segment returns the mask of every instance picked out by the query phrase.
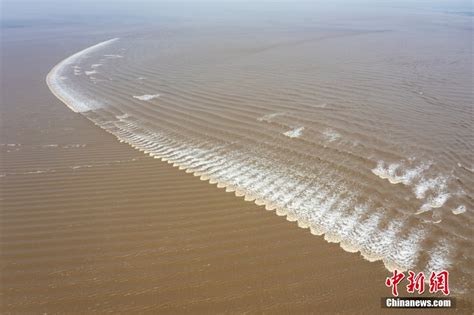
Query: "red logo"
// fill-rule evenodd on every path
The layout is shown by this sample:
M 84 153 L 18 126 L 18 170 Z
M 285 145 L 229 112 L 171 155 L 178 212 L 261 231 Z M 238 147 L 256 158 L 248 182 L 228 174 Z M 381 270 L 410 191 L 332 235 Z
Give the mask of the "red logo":
M 432 272 L 429 279 L 429 293 L 436 293 L 440 291 L 445 295 L 449 295 L 449 272 L 445 270 L 437 273 L 436 272 Z M 414 293 L 415 291 L 421 294 L 425 291 L 425 276 L 423 272 L 416 273 L 412 271 L 408 271 L 408 277 L 406 278 L 408 282 L 406 286 L 408 293 Z M 399 273 L 397 269 L 393 271 L 393 276 L 386 278 L 385 284 L 387 287 L 391 287 L 393 296 L 398 296 L 398 286 L 405 277 L 405 273 Z
M 387 287 L 392 287 L 392 295 L 394 296 L 398 296 L 398 285 L 400 282 L 405 276 L 403 273 L 398 273 L 397 269 L 396 271 L 395 269 L 393 272 L 393 277 L 387 278 L 385 283 Z
M 420 295 L 421 294 L 425 291 L 425 277 L 423 273 L 422 272 L 418 273 L 415 277 L 415 273 L 412 271 L 408 271 L 409 275 L 407 279 L 410 282 L 407 286 L 407 292 L 410 293 L 414 293 L 416 289 Z
M 430 290 L 429 288 L 430 293 L 435 293 L 439 291 L 443 292 L 444 295 L 448 295 L 450 291 L 449 290 L 449 272 L 444 270 L 438 273 L 432 272 L 429 280 L 430 282 Z

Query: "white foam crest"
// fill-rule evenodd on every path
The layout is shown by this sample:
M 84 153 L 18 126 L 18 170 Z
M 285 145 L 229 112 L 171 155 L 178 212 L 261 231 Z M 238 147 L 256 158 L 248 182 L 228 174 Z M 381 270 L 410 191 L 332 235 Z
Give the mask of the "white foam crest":
M 254 191 L 258 185 L 256 185 L 256 183 L 260 183 L 262 181 L 266 178 L 266 174 L 263 173 L 256 168 L 252 165 L 247 171 L 248 173 L 248 177 L 244 177 L 238 178 L 234 181 L 233 185 L 239 189 L 242 192 L 249 194 Z
M 200 162 L 199 163 L 196 167 L 200 172 L 206 173 L 210 173 L 209 170 L 213 170 L 222 165 L 226 165 L 224 164 L 228 162 L 223 158 L 217 157 L 211 157 L 208 161 L 204 158 L 199 158 Z
M 272 197 L 272 204 L 278 204 L 286 208 L 293 213 L 296 208 L 290 208 L 289 206 L 292 202 L 303 190 L 307 190 L 308 185 L 307 181 L 301 178 L 295 177 L 287 177 L 280 189 L 276 191 Z M 282 178 L 286 178 L 283 175 Z
M 184 165 L 188 167 L 192 165 L 207 159 L 206 157 L 211 155 L 213 153 L 209 152 L 211 151 L 194 148 L 192 149 L 183 151 L 181 155 L 179 156 L 180 162 L 180 164 Z M 201 156 L 201 158 L 199 159 L 195 157 L 197 156 Z
M 102 123 L 105 127 L 120 139 L 145 152 L 219 185 L 256 202 L 287 216 L 288 220 L 297 220 L 300 226 L 310 227 L 313 234 L 324 234 L 327 241 L 341 243 L 341 247 L 350 251 L 360 251 L 368 260 L 386 259 L 388 265 L 415 266 L 423 236 L 411 233 L 412 224 L 406 224 L 400 219 L 406 213 L 393 209 L 375 209 L 375 204 L 384 203 L 386 189 L 369 192 L 374 194 L 374 203 L 365 200 L 365 195 L 354 191 L 357 183 L 344 184 L 351 181 L 353 174 L 357 176 L 357 171 L 343 167 L 337 167 L 339 161 L 327 161 L 326 152 L 312 157 L 308 162 L 321 158 L 321 163 L 305 163 L 303 154 L 292 155 L 285 151 L 302 152 L 304 148 L 302 140 L 288 140 L 299 148 L 282 147 L 284 154 L 275 158 L 278 147 L 259 145 L 249 148 L 248 134 L 235 131 L 238 140 L 243 142 L 226 150 L 218 150 L 211 142 L 220 138 L 213 132 L 226 127 L 219 123 L 209 128 L 205 135 L 208 142 L 198 141 L 200 135 L 190 135 L 185 138 L 174 126 L 194 118 L 185 115 L 178 118 L 190 104 L 186 104 L 170 113 L 170 124 L 159 125 L 159 121 L 165 117 L 156 116 L 145 103 L 135 101 L 135 106 L 129 110 L 136 116 L 131 119 L 120 111 L 129 108 L 130 104 L 110 104 L 110 112 L 101 119 L 105 119 L 110 113 L 121 113 L 117 117 L 120 123 Z M 409 161 L 386 164 L 382 160 L 372 172 L 378 176 L 389 180 L 391 184 L 401 183 L 405 185 L 417 184 L 423 177 L 426 164 L 416 165 Z M 421 203 L 429 202 L 430 207 L 441 207 L 449 197 L 448 191 L 436 187 L 425 189 Z M 136 99 L 146 101 L 157 95 L 148 94 L 133 96 L 137 93 L 153 93 L 161 90 L 138 90 L 126 92 L 129 87 L 128 82 L 121 91 L 117 89 L 117 99 L 127 92 L 129 103 Z M 322 142 L 334 142 L 340 147 L 350 141 L 329 127 L 320 136 Z M 301 136 L 304 127 L 289 124 L 286 129 L 280 131 L 292 139 Z M 284 113 L 272 113 L 255 119 L 259 121 L 278 122 Z M 105 58 L 121 58 L 121 55 L 105 55 L 104 64 L 115 62 Z M 163 135 L 154 135 L 150 130 L 154 127 L 163 129 Z M 361 157 L 349 166 L 364 165 L 362 152 Z M 92 74 L 77 67 L 73 71 L 86 75 Z M 334 173 L 319 170 L 329 164 Z M 365 178 L 361 178 L 361 188 L 365 193 Z M 195 122 L 202 125 L 204 121 L 200 115 Z M 303 138 L 308 137 L 311 130 L 305 129 Z M 131 80 L 142 74 L 132 72 Z M 306 177 L 299 174 L 303 169 L 308 171 Z M 146 121 L 139 122 L 141 115 L 147 116 Z M 84 70 L 96 71 L 93 65 L 88 70 L 84 64 Z M 383 152 L 384 144 L 374 151 Z M 266 159 L 262 160 L 263 153 L 270 153 Z M 397 187 L 397 192 L 404 190 L 414 190 Z M 285 139 L 277 131 L 277 139 Z M 173 82 L 164 77 L 162 82 Z M 239 95 L 232 90 L 228 95 Z M 94 86 L 88 79 L 87 86 Z M 357 149 L 363 150 L 364 143 Z M 318 124 L 319 119 L 315 119 L 313 123 Z M 387 198 L 390 204 L 393 198 Z M 172 131 L 167 132 L 168 125 Z
M 255 170 L 256 171 L 261 173 L 262 174 L 266 174 L 268 175 L 264 177 L 258 182 L 254 182 L 252 179 L 253 185 L 249 186 L 247 190 L 247 191 L 257 198 L 263 199 L 263 195 L 264 196 L 270 193 L 275 187 L 273 186 L 276 181 L 278 181 L 279 177 L 278 174 L 272 173 L 269 174 L 266 170 L 260 167 Z M 251 179 L 247 180 L 251 181 Z
M 341 221 L 344 213 L 348 212 L 349 209 L 353 207 L 354 203 L 353 199 L 350 197 L 346 197 L 339 200 L 331 210 L 331 211 L 326 212 L 320 224 L 324 227 L 327 231 L 324 237 L 326 241 L 338 243 L 343 239 L 337 227 L 339 222 Z
M 247 184 L 248 186 L 249 178 L 258 174 L 253 167 L 249 165 L 245 165 L 245 163 L 238 163 L 240 167 L 238 168 L 240 169 L 231 168 L 231 172 L 226 174 L 224 181 L 225 180 L 231 180 L 232 185 L 238 188 L 244 188 Z
M 297 138 L 301 136 L 305 127 L 301 126 L 302 127 L 297 127 L 283 133 L 283 135 L 284 135 L 291 138 Z
M 404 165 L 401 163 L 393 163 L 387 166 L 386 167 L 384 161 L 381 160 L 377 162 L 377 165 L 372 171 L 374 174 L 383 179 L 387 179 L 391 184 L 396 184 L 401 183 L 405 185 L 410 185 L 417 178 L 421 176 L 423 172 L 431 166 L 430 162 L 426 163 L 422 163 L 414 168 L 407 168 L 401 171 L 399 171 Z M 400 174 L 396 174 L 398 170 Z
M 397 269 L 401 271 L 405 271 L 409 269 L 413 269 L 416 265 L 420 251 L 421 244 L 426 234 L 426 230 L 420 225 L 416 227 L 411 229 L 408 236 L 399 236 L 396 241 L 394 241 L 390 251 L 387 255 L 387 259 L 384 261 L 386 268 L 390 270 Z
M 356 251 L 351 241 L 350 235 L 355 232 L 354 231 L 360 224 L 362 216 L 370 209 L 367 205 L 362 205 L 356 204 L 351 210 L 351 211 L 342 216 L 336 223 L 334 227 L 341 239 L 340 241 L 340 245 L 344 250 L 352 252 Z
M 328 142 L 333 142 L 341 138 L 341 135 L 336 131 L 332 129 L 328 128 L 323 133 L 323 134 L 325 138 Z
M 392 164 L 387 167 L 385 167 L 385 162 L 383 161 L 378 161 L 377 164 L 376 168 L 372 169 L 372 172 L 379 177 L 383 179 L 387 179 L 395 177 L 395 171 L 401 166 L 398 164 Z
M 466 207 L 465 205 L 461 205 L 456 208 L 451 210 L 454 215 L 458 215 L 466 212 Z
M 298 226 L 310 228 L 312 234 L 321 235 L 325 234 L 325 239 L 330 242 L 340 242 L 342 248 L 351 252 L 359 251 L 369 261 L 383 259 L 387 267 L 410 268 L 416 265 L 424 231 L 408 231 L 408 236 L 403 238 L 399 236 L 403 221 L 392 220 L 385 229 L 379 229 L 380 223 L 384 220 L 385 210 L 370 211 L 371 203 L 361 205 L 355 202 L 357 193 L 347 189 L 341 180 L 330 181 L 338 174 L 329 174 L 323 170 L 308 177 L 297 172 L 289 177 L 276 170 L 271 160 L 261 159 L 257 160 L 241 151 L 228 152 L 202 143 L 195 144 L 191 141 L 174 141 L 166 135 L 158 136 L 131 123 L 116 122 L 122 129 L 135 130 L 121 139 L 178 167 L 187 170 L 191 167 L 194 175 L 215 184 L 248 200 L 272 210 L 276 209 L 277 215 L 286 215 L 288 221 L 298 221 Z M 117 117 L 128 118 L 122 114 Z M 213 149 L 204 149 L 205 145 Z
M 60 78 L 70 66 L 76 64 L 91 53 L 101 49 L 118 40 L 118 38 L 114 38 L 89 47 L 65 59 L 56 65 L 47 75 L 46 80 L 48 86 L 53 94 L 75 112 L 85 112 L 93 109 L 102 107 L 102 104 L 97 101 L 84 96 L 75 90 L 67 86 Z M 74 74 L 80 74 L 77 64 L 74 69 Z
M 373 232 L 372 235 L 367 238 L 364 247 L 364 251 L 371 254 L 367 255 L 370 256 L 371 260 L 377 260 L 381 259 L 386 256 L 390 253 L 390 249 L 397 240 L 397 235 L 403 227 L 405 222 L 404 220 L 400 220 L 392 219 L 388 224 L 388 225 L 384 230 L 378 229 Z
M 434 272 L 439 272 L 443 270 L 447 270 L 452 264 L 451 253 L 452 248 L 452 244 L 446 239 L 440 239 L 436 245 L 433 249 L 429 251 L 429 259 L 424 269 L 424 273 L 428 280 L 431 273 Z
M 92 70 L 90 71 L 85 71 L 84 73 L 88 76 L 90 76 L 94 74 L 96 74 L 99 72 L 96 70 Z M 95 78 L 90 78 L 93 79 Z
M 284 192 L 291 188 L 292 183 L 290 178 L 286 178 L 282 176 L 277 176 L 276 180 L 269 185 L 267 190 L 262 190 L 262 194 L 259 196 L 261 199 L 270 200 L 278 207 L 284 207 L 287 201 L 289 196 L 287 195 L 283 197 Z
M 124 121 L 128 118 L 130 118 L 130 115 L 126 113 L 125 114 L 119 115 L 118 115 L 115 117 L 121 121 Z
M 422 180 L 415 186 L 414 191 L 415 194 L 418 199 L 422 199 L 426 197 L 426 193 L 431 190 L 442 191 L 446 190 L 447 188 L 447 178 L 442 176 L 437 176 L 439 177 L 428 179 L 424 179 Z
M 336 193 L 332 193 L 329 189 L 322 188 L 317 191 L 313 191 L 312 196 L 307 205 L 304 206 L 302 211 L 307 212 L 307 215 L 310 226 L 311 233 L 314 235 L 322 235 L 328 231 L 321 225 L 322 219 L 325 213 L 328 212 L 337 201 L 338 196 Z
M 144 94 L 146 95 L 133 96 L 133 98 L 143 101 L 148 101 L 153 99 L 161 97 L 160 96 L 160 94 Z
M 260 194 L 260 192 L 265 190 L 265 186 L 270 184 L 277 179 L 272 177 L 265 173 L 265 170 L 260 167 L 260 166 L 249 163 L 250 170 L 248 170 L 249 176 L 238 178 L 233 182 L 233 184 L 249 193 L 256 194 Z
M 441 193 L 437 195 L 432 197 L 428 198 L 427 202 L 423 204 L 417 212 L 416 214 L 418 214 L 429 211 L 435 208 L 439 208 L 442 207 L 452 194 L 448 193 Z
M 217 161 L 215 162 L 210 162 L 212 163 L 205 162 L 205 169 L 206 173 L 210 175 L 214 175 L 216 173 L 224 170 L 232 166 L 233 165 L 232 160 L 230 160 L 224 156 L 223 158 L 215 160 Z M 239 164 L 239 161 L 237 157 L 235 160 L 235 164 Z M 202 157 L 203 161 L 208 161 L 206 157 Z
M 371 214 L 363 221 L 358 223 L 355 227 L 350 233 L 348 239 L 346 239 L 346 246 L 351 249 L 352 252 L 360 251 L 362 255 L 368 257 L 369 251 L 364 251 L 370 241 L 370 237 L 373 237 L 374 233 L 378 231 L 378 227 L 383 216 L 381 213 L 376 212 Z
M 290 200 L 290 201 L 286 206 L 290 211 L 294 212 L 301 208 L 303 204 L 306 204 L 307 202 L 311 197 L 311 188 L 314 188 L 312 181 L 308 179 L 308 180 L 304 181 L 303 184 L 298 187 L 299 191 L 296 192 L 295 197 Z
M 316 223 L 326 231 L 330 230 L 334 224 L 334 221 L 339 214 L 338 213 L 343 211 L 350 206 L 352 206 L 352 201 L 350 197 L 344 197 L 339 188 L 336 186 L 335 190 L 333 186 L 329 189 L 324 189 L 319 192 L 317 200 L 321 203 L 313 205 L 319 210 L 317 211 L 312 211 L 318 215 L 311 215 L 311 222 Z
M 434 208 L 441 208 L 452 195 L 448 192 L 448 178 L 444 176 L 437 176 L 439 177 L 428 179 L 429 180 L 423 179 L 417 184 L 413 190 L 415 194 L 418 199 L 425 199 L 425 203 L 419 209 L 416 214 L 420 214 L 431 210 Z
M 228 163 L 228 167 L 220 168 L 220 167 L 213 172 L 212 171 L 212 175 L 218 178 L 223 181 L 228 182 L 232 180 L 234 178 L 238 176 L 243 172 L 242 169 L 242 165 L 239 163 Z
M 257 158 L 248 152 L 235 150 L 231 152 L 219 148 L 208 142 L 199 142 L 194 139 L 178 139 L 171 133 L 156 134 L 135 120 L 139 117 L 131 117 L 126 113 L 120 113 L 115 121 L 97 123 L 115 134 L 121 140 L 144 152 L 182 169 L 232 192 L 276 212 L 280 215 L 286 215 L 288 220 L 295 221 L 302 227 L 309 227 L 312 234 L 321 235 L 329 242 L 339 242 L 342 248 L 352 252 L 359 251 L 368 261 L 383 259 L 387 266 L 410 268 L 416 265 L 420 249 L 419 245 L 423 238 L 423 231 L 405 231 L 405 237 L 400 236 L 404 221 L 394 218 L 385 225 L 381 223 L 387 221 L 385 210 L 374 210 L 371 201 L 361 205 L 356 202 L 358 194 L 352 187 L 348 189 L 337 170 L 331 173 L 326 169 L 315 169 L 309 174 L 302 175 L 302 169 L 295 166 L 295 171 L 291 174 L 281 171 L 271 158 Z M 394 163 L 386 166 L 382 160 L 372 172 L 382 178 L 409 185 L 428 167 L 424 164 L 405 169 L 403 163 Z M 327 129 L 325 134 L 327 141 L 335 141 L 340 138 L 340 134 L 331 129 Z M 444 203 L 441 195 L 435 196 L 428 194 L 432 190 L 425 190 L 425 197 L 433 197 L 431 203 L 436 206 Z M 284 136 L 295 137 L 302 135 L 304 127 L 301 126 L 286 132 Z M 147 94 L 133 97 L 145 101 L 158 97 L 159 94 Z M 257 119 L 261 121 L 269 121 L 283 113 L 274 113 Z
M 412 186 L 412 191 L 417 199 L 424 200 L 424 202 L 416 213 L 419 214 L 429 211 L 433 209 L 442 207 L 452 195 L 448 190 L 448 185 L 449 177 L 440 175 L 434 178 L 426 178 L 423 173 L 424 172 L 429 169 L 432 164 L 432 162 L 422 163 L 414 167 L 404 167 L 405 160 L 399 163 L 394 163 L 386 165 L 384 161 L 380 160 L 372 171 L 374 174 L 383 179 L 387 179 L 392 184 L 396 184 L 401 183 L 408 186 Z M 413 162 L 413 158 L 410 162 Z

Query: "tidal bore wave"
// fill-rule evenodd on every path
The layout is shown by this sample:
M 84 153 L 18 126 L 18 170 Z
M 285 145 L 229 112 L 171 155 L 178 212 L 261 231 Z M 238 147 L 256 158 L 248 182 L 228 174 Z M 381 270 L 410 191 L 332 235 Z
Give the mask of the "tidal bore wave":
M 186 37 L 174 42 L 151 37 L 111 39 L 85 49 L 61 61 L 47 76 L 47 83 L 52 92 L 73 111 L 80 113 L 101 128 L 144 153 L 167 162 L 206 181 L 275 212 L 331 242 L 339 243 L 347 252 L 359 252 L 369 261 L 382 260 L 387 269 L 412 270 L 429 272 L 447 268 L 457 275 L 457 291 L 467 290 L 472 274 L 472 213 L 472 175 L 457 164 L 469 165 L 471 145 L 467 138 L 469 123 L 464 115 L 471 96 L 452 82 L 458 107 L 439 109 L 444 96 L 439 95 L 438 82 L 430 77 L 419 79 L 424 90 L 416 99 L 406 91 L 413 90 L 413 71 L 400 71 L 398 64 L 387 64 L 387 60 L 365 60 L 363 56 L 342 70 L 337 64 L 327 69 L 324 59 L 332 47 L 361 34 L 337 34 L 322 47 L 319 40 L 305 42 L 295 51 L 285 44 L 268 49 L 249 49 L 246 42 L 240 43 L 243 49 L 232 51 L 195 44 L 194 40 Z M 456 139 L 444 139 L 446 155 L 438 154 L 437 143 L 430 143 L 433 120 L 423 124 L 417 116 L 425 103 L 431 104 L 434 120 L 443 118 L 442 110 L 451 111 L 459 129 L 453 131 Z M 314 58 L 315 50 L 321 59 L 318 71 L 308 70 L 304 65 Z M 284 67 L 292 53 L 291 70 Z M 343 76 L 348 70 L 356 80 Z M 335 60 L 345 57 L 331 54 Z

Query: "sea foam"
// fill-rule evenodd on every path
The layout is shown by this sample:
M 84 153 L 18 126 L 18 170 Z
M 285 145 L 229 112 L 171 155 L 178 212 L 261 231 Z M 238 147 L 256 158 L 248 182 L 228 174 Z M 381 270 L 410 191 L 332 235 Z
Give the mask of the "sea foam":
M 283 133 L 286 136 L 290 138 L 297 138 L 301 136 L 303 132 L 304 128 L 305 127 L 299 127 L 292 129 Z
M 425 162 L 413 167 L 413 166 L 405 166 L 406 161 L 402 161 L 390 164 L 386 166 L 384 161 L 378 161 L 377 166 L 372 171 L 374 174 L 383 179 L 387 179 L 392 184 L 401 184 L 412 187 L 412 192 L 417 199 L 425 201 L 424 202 L 415 214 L 420 214 L 436 208 L 441 208 L 448 200 L 452 194 L 448 189 L 450 177 L 445 175 L 439 175 L 435 177 L 429 177 L 424 173 L 432 166 L 433 162 Z
M 449 264 L 446 254 L 419 257 L 431 235 L 432 222 L 422 219 L 427 216 L 415 216 L 412 210 L 396 209 L 383 202 L 382 194 L 376 191 L 365 196 L 360 186 L 346 181 L 345 171 L 331 165 L 337 163 L 324 156 L 327 152 L 321 152 L 317 162 L 310 156 L 299 164 L 289 155 L 285 161 L 260 153 L 268 153 L 257 145 L 249 147 L 234 139 L 217 142 L 190 134 L 183 137 L 180 127 L 171 130 L 158 127 L 160 116 L 154 116 L 156 108 L 144 102 L 135 102 L 133 110 L 129 110 L 132 97 L 140 101 L 147 101 L 157 98 L 159 94 L 134 95 L 138 91 L 131 88 L 120 93 L 127 105 L 115 107 L 102 117 L 102 111 L 84 114 L 94 123 L 116 136 L 119 140 L 152 157 L 166 162 L 199 178 L 264 207 L 310 231 L 313 235 L 323 235 L 326 241 L 340 244 L 343 249 L 350 252 L 360 252 L 363 257 L 370 261 L 382 260 L 388 269 L 411 269 L 422 270 Z M 421 162 L 409 159 L 391 163 L 380 160 L 372 170 L 373 174 L 393 184 L 401 184 L 409 187 L 408 192 L 414 195 L 413 201 L 422 205 L 419 210 L 427 211 L 444 206 L 453 193 L 448 190 L 449 177 L 432 171 L 432 162 Z M 263 116 L 251 111 L 252 123 L 266 129 L 266 133 L 275 132 L 271 144 L 289 151 L 289 146 L 285 147 L 280 143 L 293 142 L 294 147 L 303 146 L 305 141 L 285 140 L 281 135 L 291 138 L 299 138 L 306 127 L 282 123 L 284 112 L 273 113 Z M 324 142 L 336 142 L 339 150 L 349 134 L 341 127 L 336 127 L 346 135 L 343 139 L 338 132 L 330 128 L 320 130 Z M 199 117 L 186 117 L 185 105 L 180 105 L 177 113 L 193 123 L 199 123 Z M 78 98 L 72 97 L 63 101 L 72 108 L 77 108 Z M 353 173 L 370 176 L 370 169 L 363 167 Z M 461 206 L 450 211 L 456 215 L 467 210 Z M 147 125 L 142 118 L 141 107 L 146 108 Z M 289 130 L 282 133 L 280 126 L 287 126 Z M 138 73 L 133 73 L 132 78 L 142 79 Z M 291 153 L 302 154 L 297 148 L 292 149 Z M 154 79 L 151 75 L 148 81 L 152 85 Z M 176 123 L 171 117 L 169 123 Z M 193 133 L 198 129 L 189 128 Z M 311 137 L 307 133 L 308 143 Z M 163 115 L 169 114 L 162 110 Z M 348 152 L 340 151 L 341 155 Z
M 133 98 L 143 101 L 147 101 L 157 98 L 161 97 L 160 96 L 160 94 L 144 94 L 146 95 L 134 96 L 133 97 Z
M 323 133 L 323 134 L 325 138 L 328 142 L 333 142 L 339 139 L 342 136 L 339 133 L 332 129 L 326 129 Z
M 59 63 L 47 74 L 46 81 L 48 86 L 54 95 L 64 103 L 72 110 L 75 112 L 84 112 L 103 106 L 100 102 L 86 97 L 75 89 L 66 84 L 60 78 L 64 76 L 70 66 L 73 65 L 74 70 L 74 74 L 79 75 L 80 67 L 76 65 L 91 53 L 101 49 L 117 41 L 119 38 L 114 38 L 92 46 L 70 56 Z

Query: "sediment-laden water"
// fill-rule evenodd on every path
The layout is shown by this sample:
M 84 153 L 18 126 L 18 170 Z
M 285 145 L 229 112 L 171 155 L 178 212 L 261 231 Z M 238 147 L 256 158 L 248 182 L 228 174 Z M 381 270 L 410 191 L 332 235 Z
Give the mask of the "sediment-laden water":
M 454 290 L 465 293 L 470 291 L 473 260 L 472 211 L 473 207 L 472 76 L 472 41 L 469 16 L 434 15 L 405 18 L 394 17 L 374 27 L 349 27 L 351 22 L 339 27 L 304 27 L 296 23 L 286 27 L 217 27 L 208 24 L 200 28 L 185 27 L 163 30 L 147 30 L 137 35 L 110 39 L 72 55 L 59 63 L 48 75 L 47 82 L 52 92 L 74 111 L 79 112 L 106 131 L 145 153 L 173 164 L 182 169 L 281 215 L 331 242 L 338 242 L 345 251 L 360 252 L 368 261 L 383 260 L 387 268 L 428 272 L 448 269 L 454 276 Z

